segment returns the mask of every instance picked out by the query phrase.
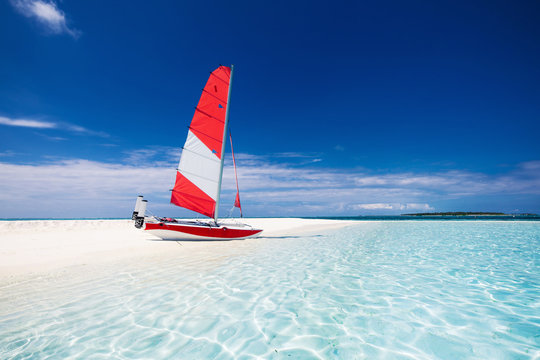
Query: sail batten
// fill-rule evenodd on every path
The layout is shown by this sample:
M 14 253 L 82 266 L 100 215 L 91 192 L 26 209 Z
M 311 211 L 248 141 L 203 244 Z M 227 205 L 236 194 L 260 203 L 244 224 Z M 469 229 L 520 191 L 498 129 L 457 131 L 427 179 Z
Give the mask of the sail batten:
M 186 148 L 183 148 L 183 151 L 187 151 L 192 153 L 195 156 L 202 157 L 202 158 L 217 162 L 220 162 L 220 160 L 216 158 L 206 157 L 208 156 L 203 155 Z
M 198 111 L 204 115 L 206 115 L 206 116 L 215 120 L 219 122 L 223 123 L 225 122 L 220 120 L 220 119 L 213 116 L 209 114 L 208 114 L 205 112 L 198 108 L 196 108 L 196 111 Z
M 184 175 L 185 176 L 186 174 L 189 175 L 189 178 L 197 178 L 203 180 L 209 181 L 215 183 L 216 183 L 219 181 L 217 180 L 205 177 L 192 173 L 191 173 L 188 171 L 183 170 L 182 172 Z
M 216 138 L 197 130 L 190 127 L 189 128 L 190 130 L 199 134 L 203 136 L 205 136 L 209 138 L 210 139 L 217 141 L 219 141 L 219 139 L 216 139 Z
M 228 108 L 230 81 L 223 80 L 230 77 L 231 69 L 222 65 L 212 72 L 203 90 L 190 125 L 187 138 L 184 147 L 179 164 L 174 188 L 171 197 L 171 203 L 200 213 L 209 217 L 214 217 L 219 198 L 220 183 L 223 163 L 222 158 L 224 149 L 223 141 L 226 125 L 226 116 Z
M 204 89 L 202 89 L 203 92 L 215 98 L 223 103 L 227 104 L 227 101 L 225 101 L 221 99 Z
M 228 87 L 229 85 L 229 81 L 222 79 L 218 76 L 214 73 L 216 72 L 212 72 L 211 75 L 212 76 L 213 76 L 227 84 Z M 230 80 L 230 75 L 229 78 Z

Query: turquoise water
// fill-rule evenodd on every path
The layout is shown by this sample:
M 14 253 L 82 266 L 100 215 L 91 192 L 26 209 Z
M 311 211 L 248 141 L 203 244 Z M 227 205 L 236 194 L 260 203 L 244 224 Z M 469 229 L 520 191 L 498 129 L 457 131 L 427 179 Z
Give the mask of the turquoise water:
M 307 237 L 273 238 L 247 240 L 227 252 L 205 256 L 203 260 L 183 256 L 133 265 L 110 264 L 80 276 L 60 274 L 0 288 L 0 357 L 4 359 L 62 359 L 66 358 L 95 359 L 253 359 L 532 359 L 540 357 L 540 222 L 385 221 L 365 222 L 340 230 Z

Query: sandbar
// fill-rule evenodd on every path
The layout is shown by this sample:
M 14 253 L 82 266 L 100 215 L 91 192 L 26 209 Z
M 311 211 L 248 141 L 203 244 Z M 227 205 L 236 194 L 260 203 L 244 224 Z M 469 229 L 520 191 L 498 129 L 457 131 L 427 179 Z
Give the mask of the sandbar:
M 289 218 L 248 218 L 241 221 L 265 230 L 258 238 L 228 241 L 164 241 L 144 231 L 134 228 L 132 220 L 40 220 L 0 221 L 0 285 L 19 281 L 24 277 L 37 276 L 71 268 L 120 261 L 143 261 L 147 257 L 174 256 L 184 256 L 199 257 L 217 253 L 230 253 L 235 250 L 257 245 L 266 241 L 287 241 L 287 237 L 306 236 L 351 225 L 354 221 L 315 219 Z

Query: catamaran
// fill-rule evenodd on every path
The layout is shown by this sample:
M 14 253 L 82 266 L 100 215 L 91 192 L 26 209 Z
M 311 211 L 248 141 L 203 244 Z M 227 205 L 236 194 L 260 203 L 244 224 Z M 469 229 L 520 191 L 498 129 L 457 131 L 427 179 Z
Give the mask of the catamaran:
M 161 218 L 154 216 L 146 216 L 147 201 L 142 196 L 138 196 L 132 217 L 137 228 L 141 228 L 163 239 L 222 240 L 242 239 L 255 236 L 263 231 L 242 223 L 218 221 L 218 213 L 222 179 L 226 138 L 229 115 L 231 88 L 234 66 L 229 67 L 220 66 L 212 72 L 204 88 L 189 128 L 187 139 L 183 148 L 176 174 L 176 179 L 170 200 L 172 204 L 197 212 L 209 218 L 205 220 L 196 220 L 188 221 L 169 218 Z M 241 209 L 234 151 L 232 151 L 237 190 L 234 206 Z

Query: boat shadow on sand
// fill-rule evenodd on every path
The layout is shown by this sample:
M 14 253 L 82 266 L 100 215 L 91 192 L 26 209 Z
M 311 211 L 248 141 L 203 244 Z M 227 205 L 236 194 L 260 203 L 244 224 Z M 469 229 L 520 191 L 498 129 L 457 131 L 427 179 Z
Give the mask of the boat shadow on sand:
M 248 240 L 267 239 L 290 239 L 306 237 L 311 237 L 309 238 L 317 237 L 321 237 L 324 235 L 310 235 L 308 236 L 263 236 L 251 238 L 241 239 L 225 239 L 213 240 L 191 239 L 146 239 L 149 241 L 153 241 L 157 242 L 164 241 L 169 241 L 180 242 L 178 241 L 187 242 L 217 242 L 240 241 Z

